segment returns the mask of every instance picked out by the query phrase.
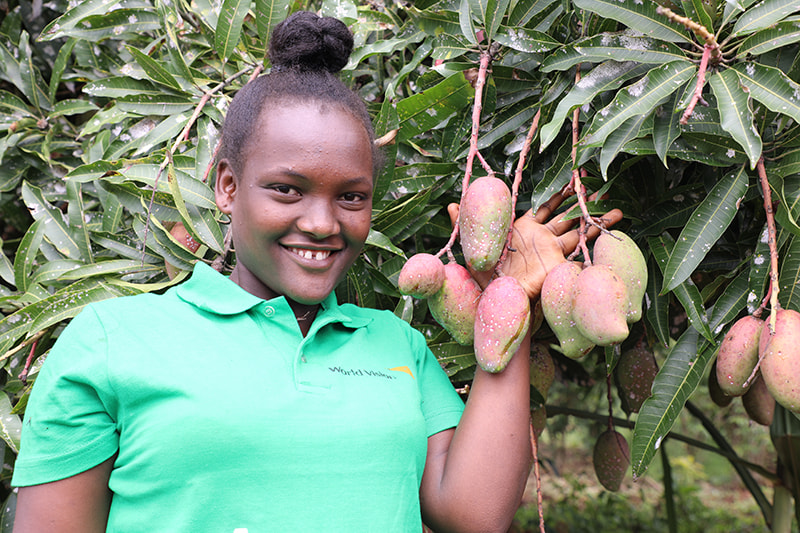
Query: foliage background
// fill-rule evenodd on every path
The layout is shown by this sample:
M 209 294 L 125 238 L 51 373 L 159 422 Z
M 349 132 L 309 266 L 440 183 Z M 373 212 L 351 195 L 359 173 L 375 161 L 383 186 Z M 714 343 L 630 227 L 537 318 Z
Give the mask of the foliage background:
M 589 205 L 594 215 L 619 206 L 627 217 L 620 226 L 637 241 L 649 261 L 645 318 L 633 328 L 629 343 L 641 340 L 658 353 L 661 370 L 643 410 L 632 418 L 631 455 L 634 478 L 645 474 L 658 451 L 679 416 L 692 416 L 707 432 L 706 445 L 727 458 L 759 506 L 765 522 L 778 531 L 785 520 L 784 503 L 769 500 L 751 471 L 759 467 L 742 461 L 702 408 L 681 415 L 689 398 L 706 379 L 720 340 L 736 318 L 754 312 L 768 291 L 770 255 L 764 235 L 766 220 L 756 167 L 762 156 L 776 207 L 780 305 L 800 311 L 800 84 L 800 10 L 790 0 L 664 0 L 662 4 L 704 26 L 706 35 L 669 20 L 652 0 L 424 0 L 412 3 L 398 1 L 140 0 L 28 1 L 6 0 L 0 3 L 0 303 L 0 358 L 3 364 L 0 425 L 4 445 L 3 490 L 7 495 L 26 399 L 39 366 L 67 321 L 89 302 L 148 291 L 161 291 L 184 278 L 194 262 L 219 260 L 225 248 L 225 220 L 215 208 L 212 193 L 214 152 L 225 110 L 234 92 L 267 65 L 264 47 L 272 26 L 292 10 L 309 9 L 344 19 L 355 33 L 356 49 L 343 77 L 369 103 L 379 135 L 398 128 L 396 143 L 386 148 L 388 163 L 377 180 L 372 229 L 367 249 L 339 290 L 340 299 L 392 310 L 426 333 L 430 345 L 457 386 L 469 382 L 475 364 L 471 348 L 456 344 L 430 317 L 425 303 L 399 295 L 395 281 L 405 258 L 418 251 L 438 252 L 451 233 L 445 205 L 459 199 L 468 147 L 477 59 L 491 44 L 494 56 L 486 87 L 478 145 L 487 163 L 510 183 L 532 119 L 540 120 L 521 185 L 518 209 L 535 208 L 570 181 L 574 167 L 585 168 L 587 189 L 608 193 L 608 199 Z M 772 426 L 771 479 L 796 494 L 796 417 L 779 408 Z M 611 370 L 618 354 L 598 350 L 579 363 L 559 358 L 552 334 L 543 326 L 536 339 L 550 345 L 566 381 Z M 702 101 L 684 124 L 679 123 L 695 89 L 705 45 L 711 46 Z M 180 221 L 201 246 L 194 254 L 168 231 Z M 570 119 L 577 109 L 580 131 L 574 163 Z M 13 493 L 3 519 L 6 528 L 13 513 Z M 606 413 L 602 402 L 582 416 Z M 476 163 L 474 175 L 486 174 Z

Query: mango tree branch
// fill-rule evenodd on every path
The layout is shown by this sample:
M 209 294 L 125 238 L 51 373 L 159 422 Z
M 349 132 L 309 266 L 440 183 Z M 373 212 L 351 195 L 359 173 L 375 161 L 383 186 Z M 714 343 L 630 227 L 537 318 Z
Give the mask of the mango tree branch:
M 762 155 L 757 164 L 757 169 L 761 185 L 764 202 L 764 208 L 766 213 L 768 233 L 768 242 L 770 253 L 770 283 L 769 287 L 770 305 L 770 315 L 769 322 L 770 334 L 774 334 L 777 310 L 781 307 L 778 298 L 779 291 L 778 276 L 778 257 L 776 231 L 774 213 L 771 196 L 771 191 L 764 164 L 764 159 Z
M 693 112 L 696 105 L 701 98 L 702 92 L 705 82 L 705 78 L 707 70 L 709 58 L 711 53 L 711 49 L 709 45 L 705 45 L 697 76 L 697 82 L 693 96 L 679 121 L 681 125 L 686 125 Z

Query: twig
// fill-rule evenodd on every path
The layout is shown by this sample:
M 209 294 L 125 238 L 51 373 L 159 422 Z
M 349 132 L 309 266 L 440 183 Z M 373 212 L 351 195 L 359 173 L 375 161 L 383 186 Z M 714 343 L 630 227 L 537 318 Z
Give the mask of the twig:
M 688 29 L 694 32 L 697 37 L 704 42 L 706 46 L 712 47 L 712 56 L 715 65 L 721 58 L 721 54 L 719 45 L 716 40 L 715 36 L 711 33 L 702 25 L 686 17 L 681 16 L 675 13 L 667 7 L 659 6 L 656 9 L 656 13 L 666 17 L 671 21 L 682 25 Z
M 762 155 L 757 164 L 757 169 L 761 184 L 762 192 L 764 200 L 764 208 L 766 213 L 768 233 L 768 242 L 770 253 L 770 284 L 769 288 L 770 302 L 770 312 L 769 323 L 770 335 L 774 335 L 777 311 L 780 307 L 778 296 L 779 292 L 778 273 L 778 257 L 776 231 L 773 206 L 772 207 L 771 191 L 764 164 L 764 159 Z
M 612 392 L 611 377 L 611 373 L 607 373 L 606 377 L 607 391 L 608 413 L 608 430 L 612 431 L 614 430 L 613 415 L 613 401 Z
M 697 76 L 697 82 L 693 96 L 679 121 L 681 125 L 686 125 L 693 112 L 696 105 L 701 98 L 703 88 L 705 83 L 705 79 L 710 55 L 711 55 L 712 49 L 708 44 L 705 44 Z
M 539 519 L 539 525 L 540 533 L 545 533 L 545 529 L 543 511 L 543 499 L 538 457 L 538 439 L 532 424 L 532 422 L 530 427 L 534 476 L 536 482 L 537 504 Z
M 470 137 L 470 143 L 465 172 L 462 182 L 461 202 L 462 204 L 472 175 L 472 166 L 475 158 L 478 153 L 478 136 L 482 106 L 483 88 L 485 84 L 488 68 L 492 58 L 491 52 L 487 50 L 481 53 L 477 78 L 475 84 L 475 98 L 473 103 L 472 116 L 472 127 Z M 450 238 L 443 248 L 435 256 L 440 257 L 446 252 L 450 261 L 455 261 L 451 250 L 459 231 L 459 224 L 457 220 L 453 226 Z
M 27 385 L 27 377 L 39 342 L 39 338 L 36 338 L 31 345 L 31 349 L 27 358 L 23 369 L 20 374 L 19 378 L 23 384 Z

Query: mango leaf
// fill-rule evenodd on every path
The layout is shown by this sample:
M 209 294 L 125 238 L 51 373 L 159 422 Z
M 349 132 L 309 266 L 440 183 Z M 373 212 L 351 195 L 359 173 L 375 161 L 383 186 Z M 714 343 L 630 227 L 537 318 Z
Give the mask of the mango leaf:
M 761 232 L 755 249 L 750 259 L 750 266 L 748 274 L 747 313 L 752 314 L 758 307 L 761 303 L 761 299 L 765 294 L 765 288 L 768 277 L 770 266 L 770 255 L 768 241 L 768 229 L 766 223 Z
M 85 18 L 94 15 L 103 15 L 111 11 L 119 4 L 121 0 L 85 0 L 74 5 L 62 15 L 45 26 L 41 33 L 39 40 L 46 41 L 56 39 L 65 36 L 63 32 L 72 29 Z
M 742 16 L 738 18 L 733 28 L 732 37 L 740 36 L 746 34 L 770 27 L 798 9 L 797 4 L 794 0 L 764 0 L 745 12 Z
M 68 223 L 73 237 L 80 251 L 79 257 L 86 262 L 91 262 L 94 260 L 87 225 L 87 216 L 84 204 L 84 197 L 82 194 L 81 184 L 76 182 L 66 182 L 67 198 L 67 207 Z
M 13 267 L 14 273 L 15 284 L 18 290 L 23 293 L 27 291 L 30 280 L 30 274 L 33 268 L 44 234 L 45 224 L 43 219 L 41 220 L 36 220 L 30 225 L 22 239 L 15 254 Z
M 56 93 L 60 84 L 69 59 L 76 43 L 75 39 L 69 38 L 59 49 L 58 53 L 54 62 L 50 78 L 48 95 L 50 100 L 57 103 Z
M 137 294 L 141 292 L 133 289 L 113 286 L 105 283 L 101 280 L 87 279 L 72 284 L 58 291 L 51 296 L 34 304 L 37 312 L 27 329 L 31 332 L 37 332 L 45 329 L 57 323 L 75 316 L 88 304 L 116 297 Z
M 510 0 L 463 0 L 469 2 L 473 14 L 477 17 L 485 32 L 487 40 L 491 41 L 501 22 L 509 6 Z
M 753 114 L 749 104 L 748 94 L 742 88 L 737 72 L 729 69 L 710 76 L 708 80 L 716 98 L 720 115 L 722 128 L 726 131 L 742 146 L 750 161 L 750 166 L 753 170 L 761 155 L 762 149 L 761 138 L 753 123 Z
M 157 263 L 161 261 L 160 257 L 142 251 L 141 242 L 126 235 L 121 235 L 105 232 L 92 233 L 92 240 L 98 245 L 128 259 L 138 260 L 140 264 L 143 263 Z
M 5 442 L 15 453 L 19 453 L 20 439 L 22 427 L 22 422 L 18 414 L 12 414 L 13 408 L 7 393 L 0 395 L 0 436 Z
M 415 194 L 431 187 L 439 181 L 443 176 L 460 172 L 457 163 L 418 163 L 399 167 L 395 169 L 392 181 L 388 188 L 388 192 L 398 197 L 409 194 Z
M 601 16 L 621 22 L 627 26 L 655 39 L 671 42 L 689 43 L 691 41 L 680 27 L 669 22 L 666 17 L 657 14 L 655 9 L 659 6 L 654 2 L 643 2 L 639 0 L 576 0 L 575 5 L 579 8 L 594 12 Z
M 794 235 L 784 249 L 778 284 L 779 288 L 779 300 L 783 307 L 787 309 L 800 309 L 800 236 Z
M 431 88 L 398 102 L 397 109 L 400 130 L 397 139 L 402 142 L 413 137 L 422 132 L 430 130 L 454 114 L 468 108 L 470 104 L 470 100 L 474 95 L 474 90 L 461 72 L 453 75 Z
M 184 112 L 193 108 L 196 104 L 187 97 L 183 96 L 174 96 L 161 93 L 160 95 L 142 94 L 130 95 L 117 99 L 117 107 L 124 111 L 144 116 L 152 115 L 155 116 L 168 116 Z
M 681 2 L 686 16 L 691 19 L 698 22 L 712 33 L 714 33 L 713 21 L 706 8 L 704 0 L 682 0 Z
M 467 42 L 459 38 L 449 34 L 440 34 L 434 38 L 431 56 L 434 59 L 448 61 L 459 57 L 475 49 Z
M 163 89 L 155 86 L 148 81 L 135 79 L 126 77 L 111 77 L 100 80 L 95 80 L 88 83 L 83 87 L 83 92 L 92 96 L 115 98 L 120 98 L 129 96 L 147 94 L 155 97 L 159 97 L 165 95 Z
M 63 275 L 77 268 L 85 265 L 82 261 L 65 259 L 58 260 L 50 260 L 42 264 L 34 273 L 32 277 L 33 283 L 42 285 L 56 280 L 60 280 Z
M 667 160 L 667 153 L 669 148 L 680 135 L 680 117 L 678 105 L 679 100 L 676 93 L 660 108 L 655 113 L 652 136 L 654 146 L 656 153 L 666 168 L 668 167 Z
M 180 170 L 175 169 L 175 179 L 180 191 L 180 197 L 186 202 L 207 209 L 215 209 L 216 205 L 214 194 L 208 185 Z M 162 192 L 173 193 L 172 187 L 166 175 L 159 176 L 159 165 L 145 164 L 133 164 L 124 169 L 124 179 L 137 181 L 152 187 L 156 186 L 156 182 L 158 178 L 157 191 Z
M 207 246 L 218 254 L 224 253 L 224 237 L 220 223 L 215 219 L 214 212 L 208 209 L 203 209 L 191 204 L 184 204 L 189 215 L 189 229 L 196 237 L 199 242 Z
M 655 334 L 662 346 L 668 347 L 670 343 L 669 328 L 669 295 L 660 295 L 660 288 L 663 281 L 663 276 L 655 261 L 648 261 L 648 279 L 645 297 L 645 313 L 648 322 L 652 327 Z
M 91 15 L 83 18 L 79 25 L 60 31 L 61 36 L 96 42 L 109 38 L 121 39 L 126 35 L 130 37 L 136 34 L 161 29 L 161 22 L 158 14 L 144 9 L 119 9 L 100 15 Z
M 372 223 L 375 230 L 382 233 L 393 240 L 398 234 L 417 221 L 423 211 L 427 208 L 431 190 L 426 190 L 386 208 L 380 213 L 373 218 Z
M 630 118 L 622 124 L 608 136 L 601 150 L 599 161 L 602 176 L 604 180 L 608 179 L 607 175 L 608 167 L 621 150 L 629 141 L 638 137 L 643 124 L 648 117 L 647 115 L 638 115 Z
M 636 115 L 648 114 L 693 75 L 696 69 L 695 65 L 687 61 L 674 61 L 653 69 L 640 80 L 632 85 L 620 90 L 610 104 L 596 113 L 592 122 L 581 143 L 585 147 L 602 145 L 609 134 L 619 127 L 630 118 Z
M 394 245 L 388 237 L 381 233 L 372 229 L 371 229 L 365 244 L 385 250 L 400 256 L 405 256 L 403 250 Z
M 495 41 L 508 47 L 515 50 L 527 53 L 543 53 L 561 45 L 560 43 L 544 33 L 525 28 L 512 28 L 501 26 L 500 31 L 495 36 Z
M 793 81 L 778 69 L 753 62 L 737 63 L 732 68 L 737 71 L 743 85 L 747 88 L 751 97 L 763 104 L 772 111 L 788 115 L 796 122 L 800 122 L 800 100 L 797 95 L 800 95 L 800 85 Z
M 19 66 L 19 75 L 22 82 L 19 88 L 36 109 L 47 110 L 51 109 L 48 93 L 48 88 L 43 79 L 40 71 L 34 61 L 33 54 L 30 45 L 27 32 L 23 31 L 20 36 L 19 49 L 20 60 L 18 64 Z
M 348 19 L 355 20 L 358 16 L 357 8 L 354 2 L 350 0 L 324 0 L 319 13 L 323 16 L 329 16 L 341 19 Z
M 143 264 L 141 260 L 119 259 L 113 259 L 111 260 L 105 260 L 71 269 L 67 272 L 61 275 L 59 279 L 67 281 L 87 279 L 98 276 L 105 276 L 111 274 L 127 274 L 137 272 L 150 272 L 154 273 L 162 271 L 161 265 Z
M 6 115 L 12 115 L 16 118 L 20 119 L 21 118 L 34 116 L 29 107 L 24 101 L 17 96 L 9 92 L 0 89 L 0 109 L 4 109 Z
M 783 151 L 781 159 L 773 163 L 773 166 L 769 167 L 769 173 L 777 175 L 781 177 L 785 177 L 792 174 L 800 173 L 800 148 L 794 148 Z
M 363 257 L 359 257 L 352 267 L 348 270 L 344 289 L 347 293 L 347 301 L 356 302 L 361 306 L 375 307 L 375 292 L 372 280 L 372 276 L 368 269 Z M 340 287 L 339 291 L 343 290 Z
M 480 134 L 478 141 L 478 148 L 482 149 L 490 146 L 510 132 L 516 131 L 521 127 L 528 124 L 539 109 L 528 101 L 524 101 L 517 105 L 511 106 L 496 114 L 493 119 L 490 128 Z M 457 157 L 459 159 L 465 156 L 469 150 L 466 146 Z
M 507 21 L 508 25 L 514 27 L 520 27 L 524 26 L 535 16 L 545 10 L 558 0 L 519 0 L 513 7 Z
M 365 59 L 374 55 L 390 55 L 406 48 L 413 44 L 418 42 L 425 38 L 425 34 L 420 31 L 414 31 L 401 38 L 384 39 L 377 41 L 368 43 L 354 50 L 350 57 L 345 70 L 352 70 Z M 458 39 L 449 34 L 442 34 L 442 38 L 447 35 L 453 40 L 450 44 L 454 47 L 453 53 L 453 57 L 460 55 L 464 52 L 454 52 L 464 44 Z M 392 82 L 398 83 L 393 77 Z
M 796 42 L 800 41 L 800 27 L 796 21 L 786 22 L 781 22 L 751 35 L 745 39 L 737 49 L 736 57 L 743 60 L 749 56 L 757 56 L 776 49 L 785 47 Z
M 163 67 L 157 61 L 130 45 L 126 45 L 126 49 L 130 52 L 137 64 L 142 68 L 144 72 L 150 80 L 156 83 L 178 92 L 182 91 L 181 84 Z
M 780 227 L 796 235 L 800 236 L 800 226 L 798 222 L 800 219 L 800 189 L 800 175 L 792 175 L 785 178 L 776 175 L 772 175 L 769 179 L 770 187 L 773 193 L 773 198 L 777 203 L 777 208 L 775 211 L 775 218 Z
M 462 0 L 459 9 L 459 22 L 461 29 L 461 33 L 471 45 L 477 45 L 476 31 L 475 28 L 472 11 L 472 3 L 468 0 Z
M 277 0 L 256 0 L 255 5 L 257 30 L 260 41 L 268 44 L 273 27 L 287 17 L 289 6 L 288 2 Z
M 88 260 L 90 258 L 82 258 L 81 251 L 61 211 L 50 204 L 44 197 L 41 189 L 24 181 L 21 190 L 23 199 L 35 220 L 43 220 L 45 234 L 50 242 L 55 246 L 57 250 L 67 258 Z
M 722 179 L 717 183 L 693 213 L 689 221 L 682 231 L 664 269 L 664 291 L 672 290 L 685 281 L 705 257 L 733 220 L 738 210 L 738 206 L 748 189 L 748 177 L 743 167 Z
M 714 304 L 709 323 L 709 327 L 714 335 L 718 337 L 725 325 L 738 316 L 741 310 L 745 308 L 747 303 L 748 283 L 748 270 L 744 269 L 736 278 L 727 285 L 722 295 L 721 294 Z
M 55 103 L 53 110 L 49 115 L 49 118 L 53 118 L 61 116 L 70 116 L 98 110 L 96 105 L 89 101 L 81 99 L 65 99 Z
M 243 22 L 249 10 L 251 0 L 223 0 L 218 19 L 215 34 L 214 47 L 220 57 L 224 60 L 229 59 L 234 50 L 240 41 Z
M 700 292 L 691 279 L 687 279 L 672 290 L 686 312 L 691 326 L 702 334 L 708 341 L 713 341 L 714 337 L 709 329 L 707 315 Z M 666 233 L 659 237 L 653 237 L 648 239 L 649 246 L 663 275 L 666 265 L 670 258 L 674 244 L 670 235 Z M 661 293 L 666 292 L 662 289 Z
M 656 452 L 671 429 L 686 402 L 697 387 L 715 353 L 715 347 L 703 342 L 694 328 L 688 328 L 668 353 L 665 363 L 659 371 L 652 385 L 652 395 L 643 403 L 634 427 L 631 445 L 631 464 L 634 481 L 644 474 Z
M 611 60 L 621 62 L 630 61 L 660 65 L 673 61 L 686 61 L 686 55 L 679 47 L 674 44 L 657 40 L 646 36 L 631 35 L 629 31 L 617 33 L 606 33 L 578 40 L 550 54 L 542 63 L 541 70 L 547 72 L 558 70 L 566 70 L 578 64 L 588 62 L 601 62 Z
M 540 152 L 544 150 L 556 137 L 569 113 L 576 108 L 590 102 L 599 94 L 617 89 L 627 80 L 643 75 L 653 67 L 649 65 L 641 64 L 631 61 L 620 62 L 614 61 L 607 61 L 597 66 L 583 76 L 565 96 L 560 99 L 551 120 L 540 129 Z
M 571 155 L 572 149 L 571 141 L 563 144 L 560 148 L 557 157 L 551 166 L 546 170 L 543 178 L 535 187 L 531 197 L 531 205 L 534 212 L 554 194 L 568 184 L 572 176 L 572 168 L 573 164 Z

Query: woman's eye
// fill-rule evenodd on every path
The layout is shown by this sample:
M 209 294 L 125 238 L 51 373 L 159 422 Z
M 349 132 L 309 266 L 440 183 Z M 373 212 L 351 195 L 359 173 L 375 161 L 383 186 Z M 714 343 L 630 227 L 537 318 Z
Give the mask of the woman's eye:
M 366 196 L 361 193 L 346 193 L 341 196 L 347 202 L 360 202 L 366 200 Z
M 299 191 L 293 187 L 288 185 L 282 184 L 276 184 L 269 187 L 269 188 L 281 194 L 288 195 L 299 195 Z

